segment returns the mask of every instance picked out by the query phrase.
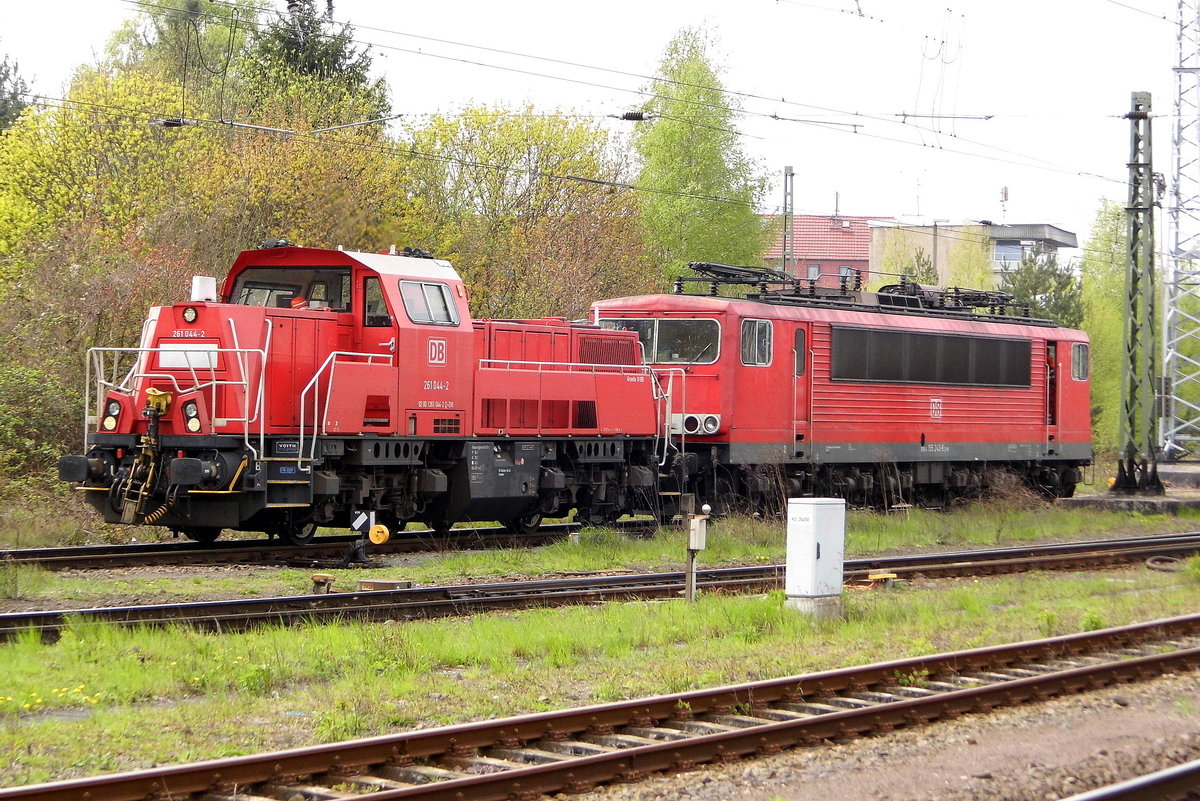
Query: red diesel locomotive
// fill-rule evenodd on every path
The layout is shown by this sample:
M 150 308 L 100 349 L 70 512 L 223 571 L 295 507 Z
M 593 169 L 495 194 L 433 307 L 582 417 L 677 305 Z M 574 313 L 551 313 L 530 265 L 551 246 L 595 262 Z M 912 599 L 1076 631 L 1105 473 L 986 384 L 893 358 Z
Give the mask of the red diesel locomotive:
M 465 286 L 450 264 L 417 251 L 397 256 L 266 245 L 238 256 L 215 303 L 200 281 L 191 301 L 150 310 L 139 347 L 92 349 L 85 455 L 62 457 L 59 477 L 76 483 L 109 522 L 164 525 L 202 543 L 214 540 L 223 528 L 263 531 L 297 544 L 310 540 L 318 525 L 349 527 L 352 513 L 373 511 L 378 522 L 395 528 L 415 519 L 442 531 L 458 520 L 500 520 L 517 530 L 535 528 L 543 514 L 566 514 L 572 507 L 583 520 L 601 521 L 656 508 L 658 414 L 652 375 L 641 363 L 638 336 L 560 320 L 472 321 Z
M 200 542 L 213 541 L 224 528 L 266 532 L 297 544 L 309 541 L 318 525 L 345 527 L 363 511 L 393 529 L 418 520 L 440 531 L 461 520 L 499 520 L 515 530 L 531 530 L 544 515 L 566 515 L 597 524 L 627 514 L 674 515 L 680 492 L 693 492 L 720 511 L 747 503 L 776 508 L 785 495 L 837 494 L 859 503 L 885 506 L 973 493 L 990 482 L 993 468 L 1013 469 L 1053 494 L 1070 495 L 1091 455 L 1088 428 L 1087 340 L 1084 334 L 1009 314 L 997 293 L 936 292 L 904 283 L 876 293 L 819 288 L 780 273 L 700 264 L 702 293 L 645 296 L 598 302 L 590 324 L 557 319 L 472 321 L 465 287 L 451 265 L 414 250 L 398 256 L 269 245 L 239 255 L 219 295 L 199 278 L 190 301 L 151 310 L 138 347 L 91 350 L 84 455 L 62 457 L 59 476 L 76 484 L 109 522 L 163 525 Z M 740 297 L 719 296 L 730 285 Z

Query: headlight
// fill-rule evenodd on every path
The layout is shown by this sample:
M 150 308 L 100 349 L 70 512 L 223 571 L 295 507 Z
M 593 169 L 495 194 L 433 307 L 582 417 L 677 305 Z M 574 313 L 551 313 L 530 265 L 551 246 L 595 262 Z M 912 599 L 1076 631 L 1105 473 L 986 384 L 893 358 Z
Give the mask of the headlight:
M 198 314 L 196 308 L 191 306 L 189 306 L 184 308 L 182 315 L 183 320 L 187 323 L 193 323 L 196 321 Z
M 106 406 L 106 415 L 113 418 L 118 417 L 121 410 L 121 406 L 119 402 L 115 400 L 109 400 Z
M 183 409 L 184 416 L 190 420 L 198 417 L 198 407 L 196 401 L 190 401 L 185 403 Z
M 196 417 L 190 417 L 186 422 L 186 427 L 189 432 L 196 433 L 200 432 L 202 425 L 200 420 Z
M 703 420 L 702 426 L 705 434 L 714 434 L 720 429 L 720 418 L 716 415 L 706 415 Z
M 113 431 L 117 426 L 117 420 L 115 416 L 105 416 L 102 422 L 102 427 L 107 431 Z
M 692 434 L 698 433 L 700 431 L 701 423 L 699 416 L 690 414 L 684 416 L 682 426 L 685 433 Z

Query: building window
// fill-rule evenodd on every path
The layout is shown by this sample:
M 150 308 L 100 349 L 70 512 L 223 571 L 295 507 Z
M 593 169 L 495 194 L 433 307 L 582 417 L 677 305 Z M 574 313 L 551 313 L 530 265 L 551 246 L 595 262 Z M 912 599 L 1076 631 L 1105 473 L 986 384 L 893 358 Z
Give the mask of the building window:
M 807 268 L 807 278 L 814 281 L 819 279 L 821 274 L 821 266 L 818 264 L 809 264 Z
M 852 266 L 848 265 L 841 265 L 839 268 L 839 276 L 844 279 L 849 279 L 852 275 L 853 270 Z
M 764 366 L 771 364 L 772 344 L 772 323 L 768 320 L 747 319 L 742 321 L 741 332 L 741 358 L 743 365 Z
M 996 241 L 994 248 L 993 260 L 999 268 L 1017 269 L 1023 259 L 1024 249 L 1020 242 L 1006 242 Z

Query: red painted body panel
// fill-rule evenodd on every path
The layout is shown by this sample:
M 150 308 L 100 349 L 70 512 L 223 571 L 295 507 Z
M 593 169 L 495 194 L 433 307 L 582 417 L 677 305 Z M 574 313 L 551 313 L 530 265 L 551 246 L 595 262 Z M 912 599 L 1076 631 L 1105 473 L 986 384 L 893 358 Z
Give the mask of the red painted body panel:
M 712 318 L 721 322 L 721 351 L 716 363 L 687 366 L 685 413 L 722 415 L 722 429 L 712 437 L 692 436 L 693 442 L 744 443 L 883 443 L 911 442 L 928 448 L 941 443 L 981 443 L 1044 442 L 1051 456 L 1058 443 L 1090 444 L 1088 381 L 1073 379 L 1070 361 L 1071 344 L 1088 342 L 1083 332 L 1046 326 L 865 311 L 766 304 L 760 302 L 685 295 L 656 295 L 606 300 L 593 305 L 593 314 L 601 318 Z M 1029 387 L 974 386 L 831 380 L 831 338 L 834 325 L 838 326 L 1030 340 L 1031 372 Z M 763 366 L 741 364 L 740 329 L 744 319 L 771 320 L 774 333 L 771 363 Z M 800 377 L 794 374 L 793 351 L 797 327 L 806 331 L 806 369 Z M 1047 395 L 1051 382 L 1047 361 L 1048 343 L 1055 343 L 1053 403 Z

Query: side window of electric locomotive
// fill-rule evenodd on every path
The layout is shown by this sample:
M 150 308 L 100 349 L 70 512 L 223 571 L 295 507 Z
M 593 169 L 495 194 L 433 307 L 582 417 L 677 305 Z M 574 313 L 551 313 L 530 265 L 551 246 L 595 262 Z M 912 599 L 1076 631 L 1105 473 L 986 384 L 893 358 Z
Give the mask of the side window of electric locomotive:
M 772 347 L 772 325 L 770 321 L 748 319 L 743 321 L 741 329 L 741 347 L 742 363 L 746 365 L 761 366 L 769 365 L 771 361 Z
M 1089 376 L 1089 365 L 1088 356 L 1089 346 L 1085 343 L 1074 343 L 1072 347 L 1072 377 L 1076 380 L 1086 380 Z
M 379 279 L 375 277 L 364 278 L 363 289 L 363 326 L 368 327 L 384 327 L 392 325 L 392 320 L 388 314 Z
M 807 356 L 806 343 L 806 331 L 802 328 L 797 328 L 795 334 L 795 375 L 799 376 L 805 374 Z

